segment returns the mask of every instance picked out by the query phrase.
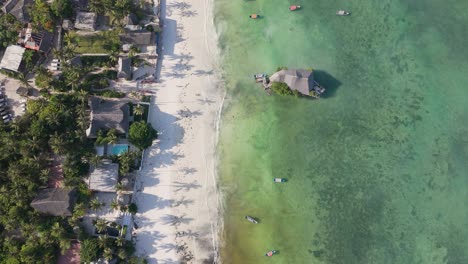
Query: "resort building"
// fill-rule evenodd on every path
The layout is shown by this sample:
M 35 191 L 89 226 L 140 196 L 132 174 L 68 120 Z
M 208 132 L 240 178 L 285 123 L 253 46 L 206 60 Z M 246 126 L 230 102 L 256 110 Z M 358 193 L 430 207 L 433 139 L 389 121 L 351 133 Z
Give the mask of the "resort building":
M 7 0 L 1 8 L 4 14 L 5 14 L 9 13 L 16 17 L 20 22 L 25 23 L 30 21 L 30 16 L 28 12 L 28 6 L 33 3 L 33 0 Z
M 318 97 L 325 92 L 325 89 L 319 85 L 319 83 L 314 80 L 313 75 L 313 71 L 309 70 L 299 69 L 283 69 L 273 74 L 269 79 L 270 83 L 275 82 L 285 83 L 292 90 L 297 90 L 301 95 L 309 96 Z
M 90 118 L 90 125 L 86 132 L 87 138 L 97 138 L 98 134 L 98 130 L 107 131 L 111 129 L 115 129 L 119 134 L 126 137 L 128 132 L 129 124 L 129 108 L 128 103 L 119 100 L 105 99 L 95 96 L 90 98 L 89 103 L 91 111 Z
M 111 193 L 117 192 L 116 187 L 118 180 L 119 164 L 113 163 L 109 160 L 103 160 L 102 163 L 95 167 L 90 173 L 87 183 L 90 190 L 98 192 L 113 192 Z
M 78 12 L 76 16 L 74 27 L 79 30 L 94 31 L 96 27 L 96 23 L 97 17 L 96 13 L 88 12 Z
M 53 43 L 52 44 L 54 35 L 46 31 L 38 32 L 33 32 L 32 24 L 28 23 L 27 27 L 21 30 L 19 34 L 19 38 L 18 43 L 26 48 L 46 53 L 49 52 L 52 47 Z
M 39 191 L 35 199 L 31 203 L 31 207 L 32 207 L 39 212 L 44 214 L 56 216 L 71 216 L 73 212 L 73 208 L 76 201 L 76 189 L 52 188 L 48 188 Z
M 17 45 L 11 45 L 7 47 L 1 62 L 0 63 L 0 69 L 4 69 L 9 70 L 16 72 L 18 72 L 19 71 L 24 52 L 25 52 L 25 48 L 22 47 Z
M 155 33 L 145 30 L 138 30 L 136 31 L 128 31 L 125 33 L 120 35 L 120 39 L 123 44 L 131 44 L 135 46 L 142 46 L 155 45 L 154 34 Z

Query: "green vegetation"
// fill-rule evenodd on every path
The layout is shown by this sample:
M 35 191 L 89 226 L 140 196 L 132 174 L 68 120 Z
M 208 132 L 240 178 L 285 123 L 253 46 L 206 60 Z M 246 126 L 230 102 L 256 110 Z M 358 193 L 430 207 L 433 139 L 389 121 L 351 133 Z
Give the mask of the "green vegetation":
M 125 93 L 114 91 L 116 90 L 106 90 L 104 91 L 98 91 L 94 92 L 94 94 L 105 97 L 112 98 L 123 98 L 125 95 Z
M 52 32 L 54 27 L 54 23 L 52 15 L 52 12 L 49 5 L 48 5 L 46 1 L 42 0 L 36 0 L 33 2 L 35 3 L 31 5 L 31 13 L 30 11 L 32 22 L 34 27 L 38 29 L 44 29 L 48 31 Z
M 288 84 L 277 82 L 273 82 L 271 86 L 272 92 L 273 90 L 276 94 L 283 95 L 294 95 L 294 92 L 286 85 Z
M 157 132 L 150 124 L 146 123 L 143 121 L 138 121 L 140 122 L 136 122 L 132 123 L 129 129 L 129 133 L 128 138 L 130 143 L 131 143 L 137 147 L 142 150 L 143 149 L 147 148 L 152 145 L 152 141 L 157 138 Z
M 88 165 L 84 162 L 83 157 L 88 157 L 93 150 L 85 136 L 86 120 L 86 105 L 77 94 L 54 94 L 48 99 L 29 100 L 27 112 L 9 125 L 0 124 L 0 199 L 0 259 L 8 261 L 15 258 L 19 263 L 54 263 L 57 249 L 63 251 L 70 247 L 70 239 L 77 235 L 72 230 L 78 219 L 83 213 L 82 204 L 86 203 L 89 193 L 84 185 L 82 178 L 88 171 Z M 30 207 L 30 203 L 36 195 L 39 188 L 45 186 L 48 179 L 52 161 L 55 155 L 60 155 L 63 160 L 62 165 L 65 185 L 71 187 L 77 187 L 79 194 L 73 217 L 68 219 L 64 218 L 42 216 Z
M 128 207 L 128 212 L 132 214 L 136 214 L 138 210 L 138 208 L 136 204 L 135 203 L 131 203 Z
M 102 53 L 109 54 L 119 52 L 120 48 L 120 41 L 119 37 L 118 32 L 114 30 L 115 31 L 103 31 L 96 34 L 89 35 L 83 36 L 78 36 L 77 41 L 78 46 L 77 46 L 75 51 L 79 53 Z
M 97 145 L 112 144 L 116 144 L 118 141 L 118 137 L 117 132 L 115 129 L 111 129 L 105 132 L 101 130 L 99 131 L 98 132 L 96 142 Z
M 68 19 L 66 18 L 71 18 L 73 14 L 73 8 L 71 0 L 54 0 L 51 5 L 51 7 L 50 7 L 52 12 L 56 17 L 63 18 Z
M 116 62 L 111 60 L 110 57 L 111 56 L 82 56 L 81 59 L 84 68 L 85 67 L 114 67 L 116 64 Z
M 90 11 L 95 12 L 98 14 L 105 15 L 109 16 L 111 21 L 113 25 L 117 25 L 123 18 L 131 12 L 135 12 L 135 8 L 133 5 L 131 0 L 89 0 L 89 7 Z
M 8 45 L 16 43 L 16 42 L 18 38 L 18 30 L 20 30 L 22 26 L 21 24 L 13 15 L 9 14 L 4 14 L 0 16 L 0 51 L 4 50 Z

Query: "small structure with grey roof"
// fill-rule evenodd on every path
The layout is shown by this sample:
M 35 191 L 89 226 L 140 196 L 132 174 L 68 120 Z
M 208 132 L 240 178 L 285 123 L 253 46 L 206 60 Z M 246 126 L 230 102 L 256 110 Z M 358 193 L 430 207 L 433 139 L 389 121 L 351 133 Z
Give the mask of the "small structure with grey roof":
M 11 45 L 7 47 L 1 62 L 0 63 L 0 69 L 5 69 L 13 71 L 18 72 L 20 67 L 24 52 L 25 52 L 25 48 L 22 47 L 17 45 Z
M 318 97 L 325 92 L 325 89 L 319 85 L 319 83 L 314 80 L 313 75 L 313 71 L 309 70 L 299 69 L 283 69 L 273 74 L 269 79 L 270 83 L 276 82 L 285 83 L 292 90 L 297 90 L 300 94 L 308 96 Z
M 30 18 L 28 10 L 28 5 L 29 5 L 34 1 L 30 0 L 8 0 L 2 7 L 3 14 L 4 13 L 9 13 L 16 17 L 20 22 L 24 23 L 29 22 Z
M 97 138 L 98 132 L 100 130 L 107 131 L 111 129 L 115 129 L 119 134 L 126 136 L 128 132 L 129 122 L 129 107 L 127 103 L 122 101 L 106 99 L 94 96 L 90 98 L 89 103 L 91 110 L 90 119 L 91 119 L 89 128 L 85 131 L 88 138 Z
M 54 188 L 48 188 L 40 190 L 35 198 L 31 203 L 31 207 L 43 214 L 51 215 L 56 216 L 71 216 L 73 212 L 73 208 L 76 200 L 76 189 Z
M 100 192 L 116 192 L 116 187 L 118 180 L 119 164 L 113 163 L 109 160 L 103 160 L 101 164 L 100 164 L 92 170 L 87 181 L 90 190 Z
M 94 31 L 95 30 L 97 17 L 96 13 L 90 12 L 78 12 L 76 16 L 74 27 L 77 29 L 90 31 Z
M 138 30 L 134 31 L 128 31 L 125 33 L 120 35 L 120 39 L 123 44 L 132 44 L 136 46 L 144 46 L 153 45 L 155 44 L 154 37 L 154 33 L 146 30 Z
M 68 19 L 64 19 L 62 23 L 62 28 L 65 30 L 72 30 L 74 28 L 73 23 L 72 21 Z
M 132 59 L 128 57 L 119 57 L 118 64 L 118 72 L 117 77 L 119 78 L 123 78 L 128 80 L 131 79 L 132 75 Z

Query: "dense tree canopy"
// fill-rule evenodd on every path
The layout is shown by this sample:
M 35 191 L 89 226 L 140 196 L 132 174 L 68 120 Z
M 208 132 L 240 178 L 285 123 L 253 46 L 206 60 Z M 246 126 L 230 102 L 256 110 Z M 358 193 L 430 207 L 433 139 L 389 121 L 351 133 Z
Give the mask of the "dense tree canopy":
M 31 7 L 31 16 L 33 24 L 36 28 L 42 28 L 49 31 L 52 31 L 54 25 L 51 11 L 50 7 L 46 1 L 42 0 L 35 0 Z
M 13 15 L 9 14 L 4 14 L 0 16 L 0 51 L 1 51 L 7 47 L 8 45 L 13 44 L 17 41 L 18 37 L 18 30 L 21 29 L 21 24 Z
M 0 260 L 11 260 L 13 255 L 20 263 L 54 263 L 58 249 L 63 251 L 70 247 L 70 239 L 73 235 L 72 228 L 69 221 L 62 218 L 41 216 L 29 206 L 31 202 L 36 195 L 39 188 L 46 186 L 51 165 L 55 155 L 60 155 L 65 159 L 62 165 L 66 186 L 77 186 L 81 191 L 83 183 L 81 178 L 88 170 L 87 164 L 83 163 L 82 157 L 90 155 L 92 149 L 86 138 L 82 136 L 86 131 L 79 125 L 80 113 L 87 108 L 77 94 L 56 94 L 47 99 L 31 100 L 28 104 L 28 109 L 26 113 L 8 125 L 0 124 Z M 83 202 L 80 197 L 79 203 Z
M 157 138 L 157 131 L 149 124 L 142 121 L 138 122 L 133 122 L 129 129 L 129 141 L 133 144 L 140 149 L 144 149 L 147 148 L 152 145 L 152 141 Z
M 52 12 L 56 17 L 65 18 L 71 18 L 73 14 L 73 8 L 71 0 L 54 0 L 51 5 L 51 7 L 50 7 Z

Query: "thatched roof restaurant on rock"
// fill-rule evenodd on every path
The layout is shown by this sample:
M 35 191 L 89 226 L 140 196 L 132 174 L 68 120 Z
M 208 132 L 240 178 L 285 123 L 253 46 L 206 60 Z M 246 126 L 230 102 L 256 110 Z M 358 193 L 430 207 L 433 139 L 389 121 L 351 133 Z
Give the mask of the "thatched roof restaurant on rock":
M 325 92 L 325 88 L 321 87 L 319 83 L 313 79 L 313 70 L 297 69 L 283 69 L 273 74 L 269 79 L 270 84 L 274 82 L 284 83 L 288 85 L 289 89 L 298 91 L 302 95 L 315 97 L 317 98 Z

